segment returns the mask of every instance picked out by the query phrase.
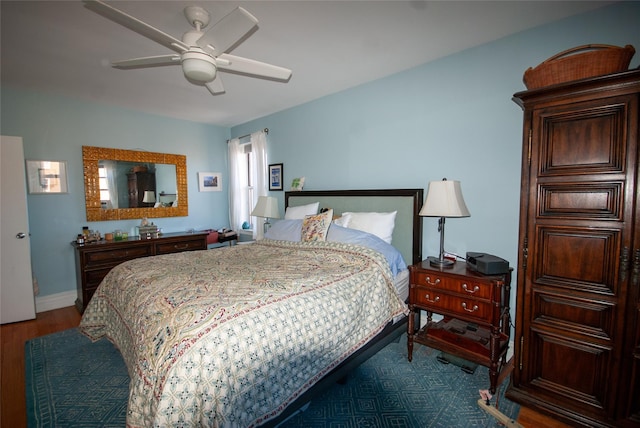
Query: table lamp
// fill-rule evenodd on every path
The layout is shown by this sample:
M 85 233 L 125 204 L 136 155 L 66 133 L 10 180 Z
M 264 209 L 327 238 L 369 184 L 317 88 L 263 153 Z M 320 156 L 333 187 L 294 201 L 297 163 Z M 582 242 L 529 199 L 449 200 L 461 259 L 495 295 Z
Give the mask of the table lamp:
M 151 204 L 155 204 L 156 200 L 154 191 L 144 191 L 144 194 L 142 202 L 144 203 Z
M 259 196 L 257 203 L 250 216 L 265 218 L 264 227 L 264 233 L 268 230 L 271 225 L 269 222 L 269 218 L 279 218 L 280 216 L 278 206 L 278 202 L 275 197 Z
M 440 267 L 451 267 L 455 262 L 444 258 L 444 242 L 445 218 L 450 217 L 469 217 L 470 213 L 468 210 L 464 201 L 459 181 L 448 181 L 444 177 L 442 181 L 433 181 L 429 183 L 427 195 L 425 202 L 419 213 L 420 216 L 435 217 L 439 217 L 438 224 L 438 230 L 440 233 L 440 246 L 439 257 L 427 257 L 431 266 Z

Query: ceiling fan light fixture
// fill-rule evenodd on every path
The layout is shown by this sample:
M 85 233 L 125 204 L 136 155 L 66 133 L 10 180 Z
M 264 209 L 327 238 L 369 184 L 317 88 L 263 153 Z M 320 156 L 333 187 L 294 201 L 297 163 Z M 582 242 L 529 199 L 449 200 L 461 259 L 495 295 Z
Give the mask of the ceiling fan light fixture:
M 128 69 L 174 65 L 181 65 L 185 78 L 191 83 L 206 87 L 212 95 L 217 95 L 225 92 L 221 79 L 216 75 L 218 70 L 238 74 L 287 82 L 291 76 L 291 70 L 254 60 L 225 54 L 241 43 L 257 29 L 258 20 L 246 10 L 239 6 L 216 22 L 211 28 L 208 27 L 211 17 L 206 10 L 198 6 L 187 6 L 184 10 L 185 16 L 193 28 L 185 33 L 180 40 L 108 4 L 102 0 L 85 0 L 85 6 L 95 12 L 168 48 L 177 53 L 166 55 L 149 56 L 113 62 L 111 66 L 121 69 Z
M 191 80 L 202 83 L 207 83 L 212 81 L 215 79 L 217 70 L 215 60 L 207 54 L 198 52 L 187 52 L 182 55 L 182 66 L 184 75 Z

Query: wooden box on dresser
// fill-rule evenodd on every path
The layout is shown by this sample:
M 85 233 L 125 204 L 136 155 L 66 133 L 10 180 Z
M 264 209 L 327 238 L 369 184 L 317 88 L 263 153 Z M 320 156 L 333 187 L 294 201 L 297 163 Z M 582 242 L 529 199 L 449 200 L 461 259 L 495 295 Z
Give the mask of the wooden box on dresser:
M 638 186 L 640 69 L 516 93 L 514 100 L 524 108 L 524 134 L 520 211 L 514 372 L 506 397 L 575 426 L 640 426 L 640 327 L 639 320 L 640 232 L 638 210 Z
M 510 294 L 511 272 L 498 275 L 483 275 L 468 268 L 466 263 L 457 263 L 451 267 L 433 267 L 428 260 L 409 266 L 410 274 L 409 309 L 411 313 L 408 323 L 408 360 L 412 360 L 414 341 L 489 368 L 490 392 L 495 393 L 499 375 L 506 366 L 506 356 L 509 344 L 510 324 L 509 306 Z M 427 312 L 426 324 L 421 328 L 414 324 L 422 309 Z M 438 322 L 433 320 L 433 313 L 443 316 Z
M 75 254 L 77 285 L 77 298 L 75 304 L 79 311 L 83 312 L 101 281 L 113 267 L 126 261 L 138 258 L 186 251 L 201 250 L 207 250 L 207 242 L 208 232 L 197 232 L 195 233 L 169 233 L 153 239 L 140 239 L 136 237 L 121 241 L 101 241 L 84 245 L 72 244 L 75 248 Z

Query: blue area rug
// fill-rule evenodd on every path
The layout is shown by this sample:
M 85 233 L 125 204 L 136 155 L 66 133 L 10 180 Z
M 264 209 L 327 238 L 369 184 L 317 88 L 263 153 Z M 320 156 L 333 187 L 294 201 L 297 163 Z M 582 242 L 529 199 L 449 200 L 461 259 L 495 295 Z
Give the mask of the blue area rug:
M 70 329 L 61 332 L 33 339 L 25 344 L 26 394 L 28 427 L 125 427 L 129 380 L 128 372 L 119 351 L 106 339 L 93 343 L 76 329 Z
M 352 372 L 344 384 L 337 384 L 309 405 L 306 411 L 298 413 L 282 424 L 281 428 L 304 427 L 374 427 L 378 428 L 427 427 L 496 427 L 501 426 L 494 418 L 478 407 L 479 389 L 488 389 L 488 368 L 480 366 L 470 375 L 453 364 L 443 364 L 437 361 L 438 351 L 416 344 L 414 348 L 413 362 L 409 363 L 406 357 L 406 334 L 396 343 L 392 343 Z M 105 339 L 93 343 L 74 328 L 62 332 L 30 340 L 25 345 L 28 427 L 124 427 L 129 379 L 121 354 Z M 519 410 L 518 405 L 504 398 L 505 381 L 492 401 L 503 414 L 515 419 Z

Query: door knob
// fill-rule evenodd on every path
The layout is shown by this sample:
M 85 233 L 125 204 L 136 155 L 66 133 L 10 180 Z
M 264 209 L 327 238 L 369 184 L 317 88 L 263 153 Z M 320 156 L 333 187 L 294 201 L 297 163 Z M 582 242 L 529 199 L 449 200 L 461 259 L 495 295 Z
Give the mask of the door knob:
M 22 232 L 20 232 L 16 234 L 16 238 L 19 239 L 24 239 L 26 236 L 26 234 Z

